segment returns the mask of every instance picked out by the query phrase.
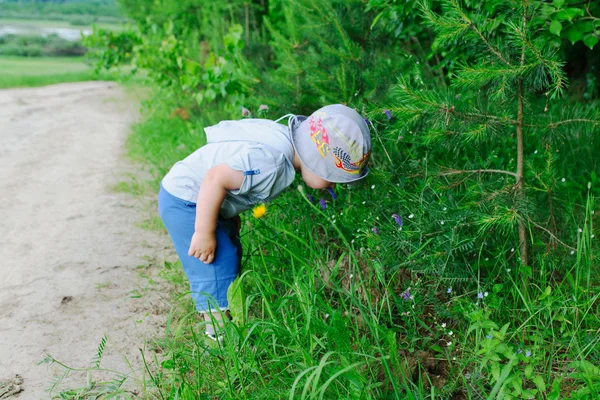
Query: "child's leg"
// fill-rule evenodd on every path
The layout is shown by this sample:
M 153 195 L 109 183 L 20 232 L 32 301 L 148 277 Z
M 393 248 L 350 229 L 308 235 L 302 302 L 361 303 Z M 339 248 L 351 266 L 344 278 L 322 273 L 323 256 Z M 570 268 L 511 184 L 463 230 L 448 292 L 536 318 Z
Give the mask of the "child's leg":
M 187 255 L 191 238 L 194 232 L 196 205 L 177 198 L 171 195 L 162 188 L 159 194 L 159 213 L 172 240 L 190 283 L 190 290 L 198 311 L 203 312 L 218 310 L 224 310 L 228 309 L 227 290 L 239 273 L 239 265 L 238 252 L 229 235 L 230 231 L 225 221 L 219 220 L 215 234 L 217 242 L 216 254 L 213 263 L 206 264 L 196 258 Z

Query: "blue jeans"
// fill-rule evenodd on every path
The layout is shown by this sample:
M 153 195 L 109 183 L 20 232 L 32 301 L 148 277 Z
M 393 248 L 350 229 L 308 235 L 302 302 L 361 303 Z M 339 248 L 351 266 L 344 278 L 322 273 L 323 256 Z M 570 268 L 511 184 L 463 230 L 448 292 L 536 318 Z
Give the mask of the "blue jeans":
M 158 200 L 158 208 L 160 216 L 174 245 L 190 284 L 190 290 L 198 312 L 205 312 L 218 309 L 224 310 L 228 308 L 227 291 L 230 285 L 239 274 L 240 262 L 242 254 L 242 250 L 235 219 L 223 219 L 219 217 L 215 234 L 217 244 L 214 262 L 206 264 L 198 259 L 187 255 L 192 236 L 195 230 L 196 204 L 177 198 L 165 190 L 161 185 Z

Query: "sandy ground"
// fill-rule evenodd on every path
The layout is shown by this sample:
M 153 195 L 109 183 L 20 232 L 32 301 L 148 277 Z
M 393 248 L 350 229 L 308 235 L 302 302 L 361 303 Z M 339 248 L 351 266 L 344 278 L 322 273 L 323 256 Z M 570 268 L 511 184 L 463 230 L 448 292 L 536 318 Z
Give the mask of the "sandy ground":
M 139 349 L 147 345 L 146 339 L 160 336 L 167 306 L 161 299 L 159 290 L 149 290 L 140 298 L 134 298 L 148 286 L 148 280 L 140 274 L 152 276 L 159 270 L 165 239 L 158 234 L 136 227 L 145 215 L 138 201 L 126 194 L 115 193 L 110 186 L 128 179 L 125 175 L 136 170 L 124 157 L 124 144 L 130 125 L 138 116 L 137 107 L 116 84 L 107 82 L 87 82 L 28 89 L 0 90 L 0 381 L 22 377 L 22 393 L 4 396 L 14 399 L 48 399 L 50 395 L 46 390 L 63 370 L 59 365 L 38 364 L 47 354 L 72 367 L 89 367 L 104 336 L 108 338 L 101 366 L 141 377 L 144 371 Z M 65 387 L 75 388 L 85 386 L 85 373 L 70 374 L 64 383 Z

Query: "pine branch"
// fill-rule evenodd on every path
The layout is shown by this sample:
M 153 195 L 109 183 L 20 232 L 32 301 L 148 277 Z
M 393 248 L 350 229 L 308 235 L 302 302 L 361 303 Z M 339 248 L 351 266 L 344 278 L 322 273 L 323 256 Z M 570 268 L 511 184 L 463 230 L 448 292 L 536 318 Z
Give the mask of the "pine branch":
M 488 48 L 492 54 L 493 54 L 501 61 L 506 65 L 510 66 L 512 64 L 507 60 L 506 60 L 502 54 L 488 41 L 477 27 L 473 21 L 466 15 L 455 0 L 451 0 L 450 3 L 454 9 L 460 16 L 469 26 L 477 35 L 480 39 Z
M 542 226 L 538 224 L 533 221 L 528 221 L 530 222 L 536 227 L 546 232 L 547 233 L 554 239 L 559 243 L 571 250 L 576 251 L 577 249 L 566 244 L 559 239 L 550 231 Z
M 560 121 L 553 123 L 548 124 L 546 128 L 549 129 L 553 129 L 561 125 L 569 123 L 590 123 L 594 125 L 595 126 L 599 124 L 600 124 L 600 120 L 587 119 L 579 118 L 580 119 L 576 118 L 577 119 L 572 119 Z
M 454 170 L 453 169 L 439 173 L 440 176 L 446 176 L 467 173 L 473 174 L 478 173 L 493 173 L 510 175 L 515 177 L 518 175 L 515 173 L 510 171 L 494 169 L 486 169 L 464 170 Z

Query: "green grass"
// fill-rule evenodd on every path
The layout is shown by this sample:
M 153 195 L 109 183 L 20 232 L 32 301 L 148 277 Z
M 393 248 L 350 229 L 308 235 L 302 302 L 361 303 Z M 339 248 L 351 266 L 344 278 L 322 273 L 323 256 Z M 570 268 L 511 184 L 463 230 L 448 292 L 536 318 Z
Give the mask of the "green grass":
M 104 72 L 97 75 L 92 68 L 84 62 L 84 58 L 75 57 L 71 58 L 64 57 L 50 58 L 0 57 L 0 89 L 4 88 L 23 87 L 36 87 L 65 82 L 74 82 L 96 80 L 114 80 L 120 75 L 117 73 L 110 73 Z
M 559 251 L 552 254 L 537 253 L 533 272 L 521 268 L 510 254 L 513 243 L 495 243 L 492 249 L 467 244 L 494 240 L 484 232 L 471 237 L 455 228 L 460 222 L 460 199 L 448 200 L 424 180 L 420 184 L 383 171 L 382 165 L 375 165 L 370 180 L 353 187 L 338 186 L 335 201 L 326 193 L 310 192 L 327 199 L 326 211 L 309 202 L 293 183 L 291 190 L 269 205 L 267 214 L 261 221 L 243 214 L 244 265 L 242 279 L 245 295 L 230 301 L 236 324 L 228 327 L 226 342 L 218 347 L 202 340 L 202 324 L 191 303 L 187 283 L 178 263 L 166 263 L 161 275 L 177 287 L 171 295 L 173 307 L 165 333 L 156 343 L 156 358 L 151 363 L 147 398 L 318 399 L 415 399 L 595 398 L 600 395 L 599 296 L 597 245 L 592 239 L 594 199 L 589 193 L 581 198 L 585 212 L 578 224 L 582 230 L 573 255 Z M 135 126 L 129 141 L 130 154 L 152 172 L 152 190 L 171 165 L 202 144 L 204 119 L 183 121 L 170 115 L 173 109 L 153 101 L 146 120 Z M 404 215 L 403 230 L 397 228 L 391 213 Z M 120 188 L 140 195 L 140 184 Z M 528 274 L 528 292 L 521 291 L 524 274 Z M 377 235 L 370 229 L 379 226 Z

